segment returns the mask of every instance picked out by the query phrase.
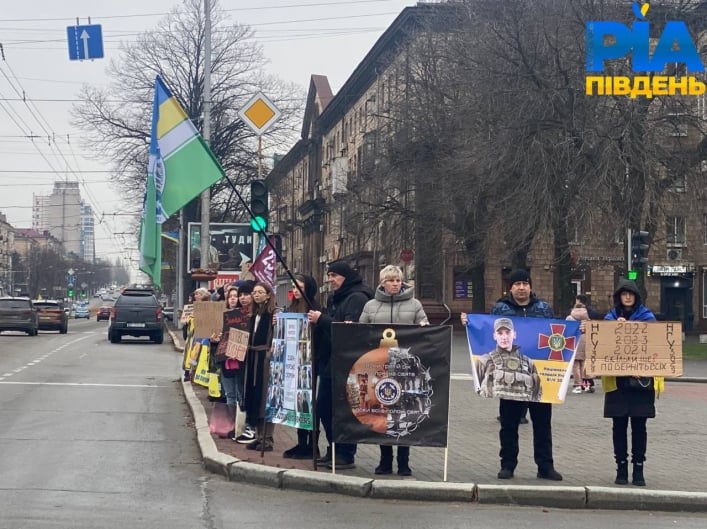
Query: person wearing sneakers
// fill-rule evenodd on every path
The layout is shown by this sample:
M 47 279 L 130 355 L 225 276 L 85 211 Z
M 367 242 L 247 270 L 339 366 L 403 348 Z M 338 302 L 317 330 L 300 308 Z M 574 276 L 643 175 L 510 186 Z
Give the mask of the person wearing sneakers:
M 612 418 L 612 437 L 614 453 L 617 469 L 615 484 L 624 485 L 628 483 L 628 445 L 627 436 L 629 420 L 631 425 L 632 483 L 637 486 L 645 486 L 644 465 L 647 443 L 646 419 L 655 417 L 655 398 L 663 391 L 664 379 L 660 377 L 602 376 L 602 386 L 604 390 L 604 418 Z M 615 305 L 605 316 L 605 320 L 624 321 L 656 321 L 654 314 L 642 304 L 640 292 L 635 282 L 621 278 L 613 297 Z
M 524 414 L 528 409 L 532 421 L 533 431 L 534 457 L 538 469 L 537 478 L 557 481 L 562 481 L 562 475 L 555 470 L 552 452 L 552 434 L 551 427 L 552 407 L 550 403 L 524 401 L 501 398 L 499 406 L 501 427 L 499 431 L 501 468 L 498 474 L 498 479 L 512 479 L 518 462 L 519 445 L 518 440 L 518 429 Z M 553 318 L 554 314 L 549 304 L 536 296 L 532 290 L 530 273 L 525 269 L 518 269 L 511 272 L 508 278 L 509 292 L 494 305 L 490 313 L 494 315 L 507 316 L 545 318 Z M 462 323 L 466 326 L 466 314 L 462 314 Z
M 277 310 L 275 304 L 274 292 L 268 284 L 258 281 L 252 288 L 252 313 L 249 326 L 250 338 L 244 366 L 244 401 L 247 426 L 242 435 L 235 440 L 239 443 L 247 445 L 250 450 L 273 451 L 273 442 L 274 424 L 265 421 L 265 402 L 269 372 L 270 351 L 273 335 L 273 316 Z
M 329 445 L 325 455 L 316 462 L 338 469 L 348 469 L 355 468 L 355 457 L 357 445 L 352 443 L 336 443 L 336 453 L 332 456 L 331 445 L 333 438 L 333 393 L 331 363 L 332 348 L 331 337 L 331 323 L 336 322 L 358 322 L 364 306 L 373 296 L 373 290 L 363 283 L 361 276 L 344 261 L 336 261 L 329 264 L 327 271 L 327 280 L 332 292 L 329 297 L 325 311 L 312 310 L 308 311 L 308 320 L 315 325 L 314 332 L 320 332 L 323 339 L 316 351 L 317 357 L 317 371 L 319 375 L 319 389 L 317 395 L 317 414 L 324 428 Z
M 580 394 L 584 392 L 589 392 L 590 388 L 588 384 L 585 371 L 586 349 L 585 337 L 583 333 L 577 343 L 573 366 L 573 386 L 572 393 L 576 394 Z M 576 302 L 570 313 L 566 319 L 572 321 L 586 321 L 590 319 L 588 310 L 584 304 L 580 302 Z M 591 388 L 593 391 L 593 384 Z
M 421 303 L 414 295 L 414 289 L 409 285 L 403 282 L 403 272 L 398 266 L 388 265 L 381 270 L 379 276 L 380 283 L 375 292 L 374 298 L 367 302 L 359 319 L 359 323 L 375 323 L 379 324 L 396 323 L 403 324 L 428 325 L 429 321 Z M 378 475 L 393 474 L 393 445 L 380 445 L 380 462 L 373 472 Z M 410 446 L 398 445 L 397 450 L 397 456 L 398 476 L 409 476 L 413 474 L 409 466 Z

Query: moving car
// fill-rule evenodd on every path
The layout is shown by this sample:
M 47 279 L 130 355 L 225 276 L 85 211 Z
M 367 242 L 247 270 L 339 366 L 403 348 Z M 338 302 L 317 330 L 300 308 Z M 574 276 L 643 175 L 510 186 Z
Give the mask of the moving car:
M 68 315 L 65 311 L 62 303 L 55 300 L 46 300 L 33 300 L 33 306 L 37 309 L 38 317 L 38 330 L 54 330 L 58 331 L 62 334 L 68 333 Z
M 74 316 L 75 320 L 81 318 L 90 319 L 89 306 L 84 304 L 85 305 L 78 305 L 75 309 Z
M 39 327 L 37 310 L 33 305 L 31 300 L 26 297 L 4 297 L 0 299 L 0 332 L 5 331 L 19 331 L 24 332 L 31 336 L 37 336 Z
M 98 309 L 96 315 L 96 321 L 100 321 L 105 320 L 107 321 L 110 320 L 112 310 L 112 306 L 108 305 L 104 305 Z
M 124 335 L 139 337 L 148 336 L 155 343 L 159 344 L 163 343 L 164 333 L 164 320 L 161 307 L 155 295 L 154 290 L 150 287 L 144 288 L 136 287 L 134 288 L 125 288 L 118 297 L 112 311 L 108 332 L 108 338 L 111 343 L 119 343 Z

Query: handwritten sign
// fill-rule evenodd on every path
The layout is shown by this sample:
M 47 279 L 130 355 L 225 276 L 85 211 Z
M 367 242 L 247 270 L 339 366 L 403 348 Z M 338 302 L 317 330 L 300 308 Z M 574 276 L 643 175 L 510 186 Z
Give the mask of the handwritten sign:
M 629 376 L 656 376 L 677 377 L 683 375 L 682 350 L 682 328 L 680 322 L 602 321 L 588 321 L 586 328 L 586 359 L 585 368 L 588 375 Z
M 233 328 L 229 329 L 229 334 L 227 343 L 226 356 L 228 358 L 235 359 L 241 361 L 245 360 L 250 335 L 248 332 Z
M 224 302 L 210 302 L 196 302 L 193 309 L 194 319 L 194 336 L 198 338 L 208 338 L 215 334 L 221 333 L 223 322 L 223 314 L 225 307 Z

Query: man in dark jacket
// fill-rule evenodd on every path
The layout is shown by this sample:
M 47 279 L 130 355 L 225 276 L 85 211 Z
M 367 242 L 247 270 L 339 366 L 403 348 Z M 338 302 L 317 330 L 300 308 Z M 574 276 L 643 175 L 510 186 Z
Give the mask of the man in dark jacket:
M 373 290 L 363 283 L 361 276 L 343 261 L 335 261 L 328 266 L 327 277 L 333 294 L 329 297 L 325 311 L 309 311 L 308 316 L 309 321 L 315 324 L 315 333 L 318 329 L 324 338 L 317 350 L 317 369 L 319 376 L 319 386 L 317 396 L 317 414 L 324 428 L 329 446 L 325 455 L 317 462 L 331 467 L 334 463 L 337 469 L 349 469 L 355 467 L 356 444 L 346 443 L 337 443 L 334 461 L 332 461 L 331 445 L 333 438 L 332 413 L 333 415 L 331 357 L 332 353 L 331 326 L 332 322 L 358 322 L 364 306 L 373 296 Z
M 500 451 L 501 469 L 498 474 L 498 479 L 509 479 L 513 477 L 519 453 L 518 436 L 518 427 L 526 409 L 529 410 L 533 428 L 534 458 L 538 467 L 537 478 L 558 481 L 562 480 L 562 476 L 554 468 L 552 453 L 551 419 L 552 407 L 551 403 L 534 402 L 500 399 L 500 418 L 501 426 L 499 435 L 501 447 Z M 532 291 L 530 274 L 525 270 L 514 270 L 509 277 L 510 292 L 493 306 L 490 314 L 508 316 L 546 318 L 554 318 L 552 309 L 548 303 L 537 298 Z
M 500 399 L 499 409 L 500 413 L 499 419 L 501 424 L 499 435 L 501 447 L 500 452 L 501 468 L 498 474 L 499 479 L 512 479 L 517 464 L 519 450 L 518 437 L 519 425 L 526 411 L 529 410 L 533 425 L 534 458 L 538 468 L 537 478 L 559 481 L 563 478 L 554 468 L 552 453 L 551 419 L 552 405 L 548 403 L 516 401 L 517 400 Z M 497 301 L 490 311 L 492 315 L 544 318 L 554 318 L 553 311 L 549 304 L 537 298 L 532 291 L 530 275 L 527 270 L 514 270 L 508 277 L 509 293 Z M 466 326 L 466 314 L 462 314 L 462 323 Z

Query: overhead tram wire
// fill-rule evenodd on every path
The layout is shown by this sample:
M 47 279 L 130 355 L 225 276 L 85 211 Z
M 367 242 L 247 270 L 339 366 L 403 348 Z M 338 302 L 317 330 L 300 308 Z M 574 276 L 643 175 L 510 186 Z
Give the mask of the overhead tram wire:
M 64 181 L 68 182 L 67 172 L 73 175 L 81 185 L 91 205 L 91 212 L 97 225 L 103 225 L 103 220 L 105 217 L 105 213 L 99 206 L 99 202 L 93 194 L 85 180 L 73 167 L 55 140 L 56 136 L 51 125 L 41 112 L 32 99 L 26 95 L 27 93 L 16 74 L 6 59 L 3 63 L 8 69 L 16 81 L 17 87 L 1 67 L 0 70 L 10 86 L 23 101 L 32 117 L 46 134 L 49 139 L 49 147 L 59 155 L 69 170 L 62 173 L 56 169 L 34 141 L 31 142 L 58 178 L 60 174 L 64 173 Z M 110 237 L 115 230 L 115 226 L 104 225 Z M 31 130 L 29 126 L 14 109 L 12 109 L 28 129 Z M 18 128 L 22 131 L 22 127 L 13 119 Z M 116 243 L 120 242 L 113 237 Z

